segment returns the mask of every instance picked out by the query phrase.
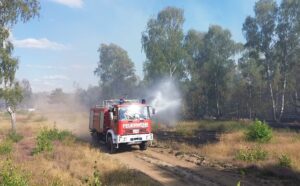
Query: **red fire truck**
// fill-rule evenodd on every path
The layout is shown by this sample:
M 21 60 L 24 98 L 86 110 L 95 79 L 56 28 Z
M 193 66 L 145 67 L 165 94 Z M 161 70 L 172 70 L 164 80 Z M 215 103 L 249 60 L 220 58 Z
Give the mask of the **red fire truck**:
M 155 110 L 148 105 L 147 106 L 144 99 L 140 102 L 137 100 L 113 99 L 115 100 L 105 100 L 101 106 L 96 106 L 90 109 L 90 117 L 89 128 L 92 136 L 98 136 L 102 138 L 106 143 L 110 153 L 114 153 L 121 145 L 139 145 L 141 150 L 146 150 L 149 144 L 153 139 L 153 135 L 151 132 L 151 122 L 150 115 L 155 113 Z

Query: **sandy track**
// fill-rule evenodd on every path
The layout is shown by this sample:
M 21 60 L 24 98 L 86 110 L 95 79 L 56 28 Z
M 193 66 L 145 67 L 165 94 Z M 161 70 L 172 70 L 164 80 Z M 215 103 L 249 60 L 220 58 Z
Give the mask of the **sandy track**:
M 219 169 L 200 165 L 178 158 L 172 154 L 167 153 L 166 149 L 163 150 L 158 148 L 152 147 L 145 151 L 140 151 L 138 147 L 133 147 L 130 149 L 120 150 L 115 154 L 107 154 L 130 168 L 135 169 L 144 173 L 155 180 L 156 180 L 163 185 L 171 186 L 192 185 L 231 185 L 236 185 L 240 181 L 243 186 L 250 185 L 248 186 L 265 185 L 283 185 L 277 180 L 270 180 L 248 175 L 246 177 L 241 175 L 237 170 Z M 59 127 L 70 130 L 83 141 L 93 144 L 94 148 L 98 148 L 102 151 L 107 152 L 104 143 L 94 143 L 86 126 L 87 120 L 74 122 L 68 122 L 64 120 L 61 121 L 56 118 L 56 122 Z M 63 123 L 63 125 L 59 124 Z
M 207 167 L 203 167 L 187 161 L 176 158 L 173 154 L 169 154 L 165 152 L 161 153 L 159 148 L 149 148 L 145 151 L 140 151 L 138 146 L 134 146 L 129 149 L 119 150 L 114 154 L 109 154 L 106 149 L 104 142 L 96 143 L 92 141 L 92 138 L 87 130 L 75 130 L 74 133 L 81 139 L 88 142 L 93 144 L 94 147 L 102 151 L 107 152 L 107 155 L 117 160 L 132 169 L 135 169 L 142 172 L 163 185 L 169 186 L 196 185 L 207 185 L 212 186 L 221 185 L 219 186 L 236 185 L 240 180 L 243 186 L 250 185 L 248 186 L 264 185 L 254 179 L 249 178 L 245 179 L 239 174 L 233 172 L 227 171 L 223 171 L 214 169 Z
M 125 164 L 129 167 L 140 171 L 146 174 L 159 182 L 164 185 L 225 185 L 235 185 L 242 179 L 237 175 L 231 174 L 226 172 L 222 172 L 215 170 L 198 166 L 192 163 L 180 160 L 175 157 L 171 155 L 157 152 L 150 148 L 146 151 L 141 151 L 136 148 L 132 148 L 132 150 L 125 152 L 121 152 L 111 155 L 110 156 L 116 159 Z M 243 185 L 258 185 L 256 184 L 252 184 L 243 180 Z

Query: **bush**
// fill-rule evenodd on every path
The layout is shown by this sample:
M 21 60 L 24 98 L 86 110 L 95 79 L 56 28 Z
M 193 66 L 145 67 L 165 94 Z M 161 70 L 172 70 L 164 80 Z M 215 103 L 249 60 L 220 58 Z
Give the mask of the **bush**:
M 0 144 L 0 153 L 1 155 L 8 154 L 11 152 L 13 147 L 11 146 L 13 145 L 11 141 L 10 140 L 6 140 L 1 143 Z
M 260 147 L 253 147 L 255 148 L 250 148 L 245 150 L 243 149 L 239 150 L 236 155 L 236 159 L 244 161 L 253 162 L 253 161 L 266 160 L 268 156 L 268 153 Z
M 37 145 L 35 149 L 33 150 L 33 154 L 37 154 L 44 151 L 51 151 L 53 150 L 53 146 L 52 141 L 57 140 L 62 141 L 66 139 L 67 137 L 71 137 L 72 136 L 71 132 L 67 131 L 60 131 L 56 128 L 54 127 L 53 129 L 49 129 L 45 128 L 41 131 L 37 137 Z
M 256 120 L 248 129 L 245 134 L 246 134 L 246 138 L 251 141 L 266 142 L 270 141 L 272 137 L 272 129 L 265 123 L 258 120 Z
M 23 136 L 15 132 L 10 132 L 7 137 L 8 139 L 16 143 L 23 139 Z
M 279 157 L 279 166 L 284 167 L 290 168 L 292 164 L 292 161 L 290 157 L 286 155 L 283 155 Z
M 18 170 L 15 166 L 13 166 L 10 160 L 9 160 L 4 163 L 4 166 L 1 167 L 0 172 L 0 186 L 25 186 L 29 185 L 27 176 L 22 172 Z
M 47 137 L 44 133 L 40 133 L 37 137 L 37 145 L 34 149 L 33 152 L 33 154 L 37 154 L 44 151 L 52 151 L 53 147 L 52 141 L 48 138 Z

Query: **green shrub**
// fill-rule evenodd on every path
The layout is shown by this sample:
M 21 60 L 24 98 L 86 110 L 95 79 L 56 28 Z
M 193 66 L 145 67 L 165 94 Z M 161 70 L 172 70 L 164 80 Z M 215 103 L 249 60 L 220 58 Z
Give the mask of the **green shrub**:
M 37 146 L 34 148 L 33 153 L 33 154 L 37 154 L 44 151 L 52 151 L 53 147 L 52 141 L 43 133 L 40 133 L 37 137 Z
M 279 166 L 283 167 L 287 167 L 290 168 L 292 164 L 292 162 L 291 158 L 287 155 L 283 155 L 279 157 Z
M 258 120 L 256 120 L 248 129 L 245 134 L 246 134 L 246 138 L 251 141 L 263 142 L 267 142 L 271 140 L 272 136 L 272 129 L 265 123 Z
M 1 155 L 8 154 L 12 151 L 13 145 L 12 141 L 8 140 L 5 140 L 1 142 L 0 145 L 0 153 Z
M 17 142 L 18 142 L 23 139 L 23 136 L 15 132 L 10 132 L 7 136 L 8 139 L 16 143 Z
M 10 160 L 8 160 L 3 164 L 5 165 L 0 168 L 0 186 L 25 186 L 29 185 L 27 176 L 23 172 L 19 170 L 14 166 L 12 164 Z
M 44 151 L 51 151 L 53 150 L 53 146 L 52 142 L 55 140 L 63 141 L 64 140 L 68 137 L 72 137 L 72 136 L 71 132 L 67 131 L 60 131 L 56 128 L 55 127 L 51 129 L 45 128 L 41 131 L 37 137 L 37 145 L 34 150 L 33 153 L 33 154 L 37 154 Z
M 250 148 L 245 150 L 243 149 L 239 150 L 236 155 L 236 159 L 244 161 L 252 162 L 262 160 L 266 160 L 268 156 L 268 155 L 267 151 L 264 150 L 260 147 L 253 147 L 255 148 Z
M 101 175 L 99 170 L 97 170 L 94 166 L 94 169 L 93 176 L 90 177 L 88 181 L 87 185 L 92 186 L 101 186 L 102 184 L 101 179 Z

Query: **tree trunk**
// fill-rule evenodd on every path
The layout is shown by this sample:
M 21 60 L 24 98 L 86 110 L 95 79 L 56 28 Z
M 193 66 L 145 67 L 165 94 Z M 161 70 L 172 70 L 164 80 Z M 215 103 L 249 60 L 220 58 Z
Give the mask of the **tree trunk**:
M 269 84 L 270 92 L 272 104 L 273 119 L 275 121 L 277 121 L 276 114 L 276 104 L 275 103 L 273 91 L 272 84 L 270 81 Z
M 218 88 L 217 79 L 217 75 L 215 72 L 215 87 L 216 101 L 217 116 L 218 120 L 220 116 L 219 99 Z
M 16 132 L 16 115 L 13 109 L 9 106 L 7 108 L 8 113 L 10 114 L 11 120 L 12 131 L 15 132 Z
M 277 121 L 276 114 L 276 103 L 275 103 L 273 90 L 272 83 L 270 77 L 271 79 L 270 74 L 270 69 L 268 64 L 267 69 L 267 76 L 270 92 L 272 105 L 273 119 L 275 121 Z
M 299 109 L 297 108 L 300 108 L 300 104 L 298 104 L 298 99 L 299 101 L 297 90 L 295 92 L 295 110 L 298 115 L 298 111 Z
M 281 108 L 280 112 L 279 121 L 280 121 L 283 115 L 285 107 L 285 93 L 287 81 L 286 74 L 284 71 L 284 73 L 283 88 L 281 104 Z
M 253 106 L 252 99 L 252 94 L 251 87 L 249 87 L 249 101 L 250 99 L 249 108 L 249 119 L 252 120 L 252 104 Z M 248 106 L 248 103 L 247 104 Z

